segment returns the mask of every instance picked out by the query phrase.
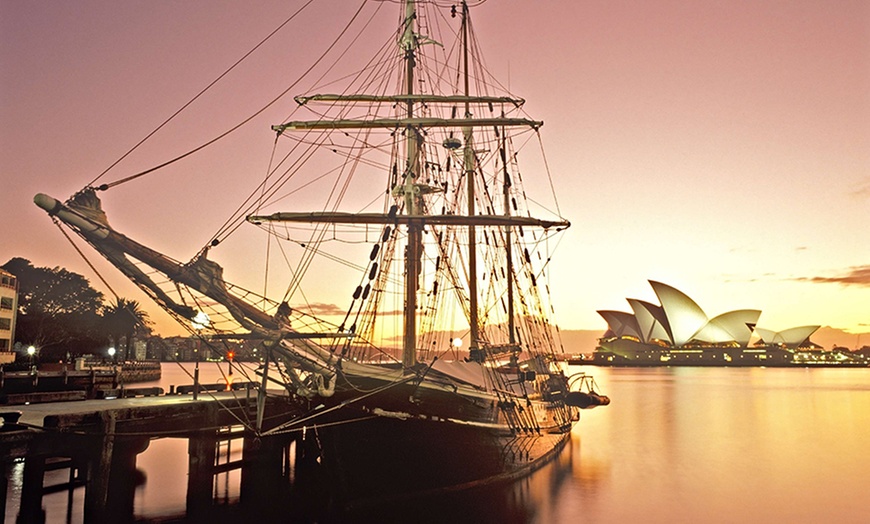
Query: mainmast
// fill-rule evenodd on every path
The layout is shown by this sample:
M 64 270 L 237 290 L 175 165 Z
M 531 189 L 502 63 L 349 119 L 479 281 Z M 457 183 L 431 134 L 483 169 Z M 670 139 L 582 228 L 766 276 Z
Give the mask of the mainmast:
M 402 362 L 407 373 L 416 363 L 416 319 L 417 299 L 422 251 L 422 223 L 408 222 L 408 240 L 405 271 L 405 291 L 404 328 Z M 420 137 L 416 127 L 409 124 L 405 127 L 406 137 L 406 163 L 402 186 L 396 189 L 401 192 L 405 200 L 405 214 L 418 217 L 422 213 L 420 190 L 416 183 L 416 179 L 419 173 L 419 147 Z M 416 9 L 414 0 L 407 0 L 405 6 L 404 30 L 399 43 L 405 54 L 406 69 L 405 80 L 405 94 L 409 96 L 407 100 L 407 117 L 410 121 L 414 116 L 414 73 L 416 62 L 417 37 L 415 33 Z
M 505 236 L 507 276 L 508 312 L 509 343 L 514 345 L 516 341 L 514 317 L 514 284 L 512 246 L 512 230 L 509 225 L 504 228 Z M 500 154 L 503 171 L 503 197 L 504 215 L 510 218 L 510 195 L 511 181 L 507 164 L 507 153 L 506 151 L 507 143 L 504 126 L 501 129 L 501 141 Z

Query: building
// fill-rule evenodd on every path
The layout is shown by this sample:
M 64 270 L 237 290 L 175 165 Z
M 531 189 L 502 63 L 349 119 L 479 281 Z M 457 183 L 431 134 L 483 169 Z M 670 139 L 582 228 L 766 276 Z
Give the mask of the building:
M 0 365 L 15 361 L 15 355 L 12 350 L 15 338 L 15 331 L 18 306 L 18 282 L 16 277 L 7 271 L 0 269 Z
M 842 352 L 825 352 L 811 341 L 810 336 L 821 326 L 804 326 L 777 331 L 756 327 L 762 311 L 749 309 L 730 311 L 710 319 L 700 306 L 684 293 L 666 284 L 649 281 L 661 305 L 634 299 L 627 299 L 632 312 L 604 310 L 597 312 L 608 322 L 608 330 L 600 340 L 595 352 L 595 363 L 610 365 L 655 365 L 775 366 L 784 365 L 840 365 L 845 364 L 866 365 L 866 361 L 859 361 Z

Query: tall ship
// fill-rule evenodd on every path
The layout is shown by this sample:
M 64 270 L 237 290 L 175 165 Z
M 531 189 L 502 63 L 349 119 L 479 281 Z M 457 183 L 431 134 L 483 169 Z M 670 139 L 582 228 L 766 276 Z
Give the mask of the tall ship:
M 809 338 L 821 327 L 817 325 L 801 326 L 779 331 L 758 327 L 761 310 L 747 309 L 730 311 L 710 318 L 697 303 L 684 293 L 669 285 L 655 281 L 649 281 L 661 304 L 635 299 L 628 299 L 632 312 L 608 310 L 597 311 L 608 324 L 608 329 L 600 339 L 592 360 L 595 364 L 609 366 L 754 366 L 777 367 L 806 366 L 866 366 L 870 363 L 862 355 L 843 350 L 825 351 Z
M 567 375 L 557 358 L 563 352 L 548 295 L 551 240 L 569 227 L 569 220 L 536 204 L 551 186 L 545 160 L 529 173 L 520 172 L 518 159 L 537 147 L 542 122 L 525 115 L 524 100 L 508 93 L 483 64 L 467 3 L 402 2 L 397 27 L 375 55 L 346 71 L 330 68 L 316 83 L 329 89 L 296 96 L 292 116 L 271 126 L 275 147 L 268 170 L 211 238 L 194 240 L 191 260 L 180 262 L 112 228 L 100 200 L 121 184 L 135 183 L 158 169 L 121 176 L 112 182 L 94 181 L 64 201 L 40 193 L 34 200 L 52 219 L 76 233 L 194 335 L 207 342 L 215 356 L 227 356 L 230 340 L 260 340 L 259 405 L 270 395 L 281 395 L 304 407 L 305 414 L 277 423 L 261 409 L 245 428 L 261 436 L 293 431 L 306 433 L 327 473 L 336 499 L 345 504 L 450 490 L 521 477 L 552 459 L 566 443 L 582 409 L 609 404 L 588 374 Z M 266 252 L 259 293 L 225 279 L 221 257 L 239 256 L 238 245 L 250 260 Z M 333 46 L 351 56 L 373 18 L 359 11 Z M 344 288 L 344 303 L 338 311 L 315 298 Z M 239 243 L 234 238 L 254 232 L 263 243 Z M 178 227 L 170 210 L 161 209 L 169 227 Z M 376 2 L 376 11 L 393 4 Z

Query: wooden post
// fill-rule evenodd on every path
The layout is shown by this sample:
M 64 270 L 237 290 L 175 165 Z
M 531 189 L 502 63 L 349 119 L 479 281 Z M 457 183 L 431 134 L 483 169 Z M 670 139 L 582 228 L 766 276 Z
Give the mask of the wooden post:
M 98 447 L 89 460 L 87 470 L 87 483 L 84 504 L 84 520 L 85 524 L 106 522 L 108 518 L 106 512 L 109 489 L 109 482 L 115 437 L 116 414 L 114 410 L 109 410 L 101 413 L 102 425 L 102 438 L 97 438 L 95 443 Z
M 106 511 L 109 516 L 108 522 L 132 522 L 134 506 L 135 490 L 138 477 L 136 471 L 137 455 L 147 449 L 151 439 L 144 437 L 116 437 L 111 462 L 109 477 L 108 493 Z
M 312 431 L 303 431 L 295 435 L 295 456 L 293 476 L 293 488 L 294 498 L 300 507 L 296 509 L 307 513 L 316 514 L 319 508 L 324 507 L 328 504 L 328 495 L 323 482 L 324 476 L 321 470 L 323 466 L 318 460 L 321 454 L 320 446 Z
M 243 450 L 243 464 L 241 474 L 240 496 L 241 502 L 246 511 L 265 519 L 276 517 L 279 509 L 272 501 L 283 496 L 289 485 L 283 475 L 283 458 L 286 439 L 282 436 L 257 437 L 252 433 L 244 437 Z
M 19 513 L 16 522 L 20 524 L 40 524 L 45 522 L 45 512 L 42 506 L 42 500 L 45 466 L 45 457 L 39 456 L 30 456 L 25 459 L 22 488 Z
M 81 471 L 80 466 L 74 457 L 70 457 L 70 463 L 68 479 L 67 500 L 67 509 L 68 515 L 71 515 L 74 499 L 75 490 L 76 486 L 75 482 L 81 478 Z
M 8 492 L 8 480 L 10 473 L 10 464 L 6 462 L 2 462 L 2 470 L 3 475 L 0 479 L 0 522 L 6 522 L 6 508 Z M 0 369 L 0 375 L 2 375 L 2 369 Z
M 186 498 L 187 514 L 189 518 L 195 521 L 202 519 L 203 515 L 209 511 L 213 501 L 214 469 L 217 451 L 217 420 L 218 412 L 213 405 L 208 405 L 205 409 L 205 422 L 202 430 L 190 434 L 188 438 L 188 481 Z M 199 386 L 196 379 L 194 392 Z
M 195 521 L 202 518 L 208 511 L 212 504 L 213 480 L 217 441 L 216 430 L 208 429 L 190 436 L 188 442 L 189 463 L 186 501 L 188 518 Z

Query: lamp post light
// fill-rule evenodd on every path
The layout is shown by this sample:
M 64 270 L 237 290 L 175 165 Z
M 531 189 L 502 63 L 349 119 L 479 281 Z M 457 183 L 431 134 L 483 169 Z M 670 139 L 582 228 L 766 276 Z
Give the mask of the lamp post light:
M 193 329 L 198 332 L 205 329 L 210 328 L 210 318 L 204 311 L 198 311 L 191 321 Z M 198 400 L 199 378 L 199 360 L 200 356 L 197 348 L 195 348 L 194 352 L 196 356 L 195 359 L 194 380 L 193 401 Z
M 35 346 L 31 345 L 27 348 L 27 354 L 29 355 L 31 363 L 31 372 L 34 373 L 36 372 L 36 368 L 35 359 L 36 350 Z
M 118 386 L 118 377 L 119 375 L 117 367 L 116 356 L 117 351 L 115 347 L 109 347 L 107 351 L 108 355 L 112 359 L 113 381 L 112 387 L 115 388 Z

